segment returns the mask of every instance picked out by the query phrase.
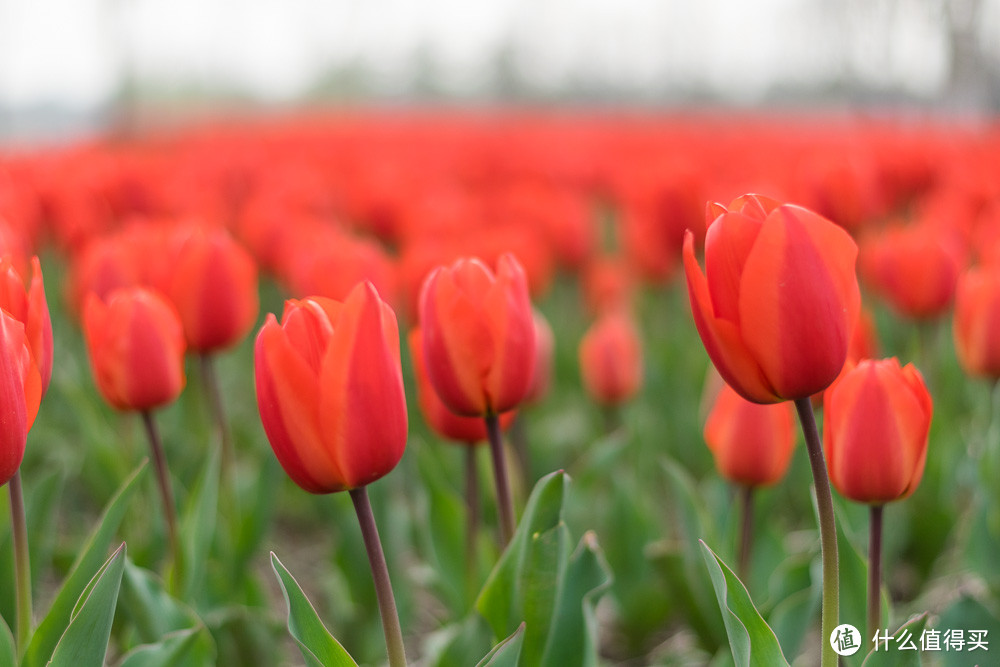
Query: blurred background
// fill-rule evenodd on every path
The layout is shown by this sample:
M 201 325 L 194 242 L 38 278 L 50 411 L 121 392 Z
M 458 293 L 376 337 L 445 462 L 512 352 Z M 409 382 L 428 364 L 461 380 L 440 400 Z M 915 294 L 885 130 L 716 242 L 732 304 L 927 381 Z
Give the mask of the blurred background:
M 761 107 L 884 108 L 993 116 L 1000 107 L 1000 0 L 705 0 L 698 2 L 675 0 L 482 0 L 472 3 L 455 0 L 151 0 L 0 0 L 0 138 L 5 141 L 33 141 L 73 136 L 123 122 L 139 123 L 224 109 L 254 110 L 330 104 L 592 104 L 675 108 L 715 106 Z

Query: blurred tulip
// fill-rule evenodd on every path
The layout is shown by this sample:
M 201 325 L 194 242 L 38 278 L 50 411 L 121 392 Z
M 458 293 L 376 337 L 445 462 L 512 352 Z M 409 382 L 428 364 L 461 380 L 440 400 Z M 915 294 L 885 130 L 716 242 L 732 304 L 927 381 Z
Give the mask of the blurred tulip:
M 0 422 L 0 486 L 7 484 L 17 472 L 23 458 L 27 435 L 36 418 L 42 393 L 42 381 L 31 351 L 23 324 L 5 311 L 0 311 L 0 400 L 3 406 L 4 417 Z
M 959 277 L 956 291 L 953 332 L 957 356 L 964 370 L 972 375 L 996 379 L 1000 377 L 1000 264 L 971 268 Z
M 714 458 L 716 467 L 722 476 L 735 484 L 752 487 L 774 484 L 784 477 L 790 463 L 796 439 L 794 409 L 790 403 L 760 405 L 748 401 L 725 384 L 719 392 L 709 413 L 704 430 L 704 438 Z
M 524 403 L 537 403 L 544 399 L 550 390 L 552 382 L 553 360 L 555 349 L 555 338 L 551 327 L 544 315 L 538 309 L 533 309 L 533 321 L 535 333 L 536 353 L 533 372 L 529 390 L 524 399 Z
M 188 347 L 194 352 L 205 353 L 230 347 L 244 338 L 256 320 L 258 309 L 257 268 L 251 256 L 223 230 L 186 225 L 171 234 L 169 251 L 172 261 L 162 286 L 163 292 L 174 304 L 180 317 Z
M 901 368 L 897 359 L 891 358 L 883 360 L 865 360 L 847 372 L 827 390 L 824 401 L 824 441 L 831 482 L 842 495 L 857 502 L 879 504 L 906 497 L 914 491 L 923 474 L 932 412 L 932 400 L 921 375 L 911 364 Z
M 806 397 L 823 389 L 842 371 L 861 301 L 854 269 L 857 247 L 847 232 L 811 211 L 751 194 L 735 199 L 728 209 L 718 204 L 709 205 L 709 217 L 715 216 L 705 239 L 705 273 L 701 270 L 695 257 L 693 233 L 685 235 L 684 261 L 693 316 L 708 354 L 726 382 L 747 399 L 760 404 Z
M 355 489 L 377 480 L 393 469 L 403 455 L 407 437 L 407 414 L 400 362 L 398 330 L 395 315 L 370 283 L 357 284 L 343 303 L 320 297 L 286 301 L 281 324 L 270 314 L 255 341 L 255 374 L 258 405 L 264 428 L 276 457 L 293 481 L 308 492 L 320 494 Z
M 155 292 L 139 286 L 112 291 L 104 302 L 93 293 L 86 299 L 83 315 L 83 327 L 95 381 L 105 400 L 118 409 L 146 411 L 170 403 L 178 397 L 185 383 L 184 370 L 185 345 L 181 324 L 175 308 Z
M 53 361 L 53 340 L 51 320 L 45 294 L 40 263 L 37 257 L 31 259 L 32 277 L 26 291 L 22 278 L 9 257 L 4 257 L 0 262 L 0 308 L 24 325 L 26 338 L 35 363 L 40 374 L 42 395 L 46 392 L 51 378 Z
M 584 386 L 590 396 L 601 405 L 618 405 L 627 401 L 639 390 L 642 382 L 642 347 L 639 335 L 631 318 L 620 311 L 611 311 L 600 317 L 590 328 L 582 338 L 579 349 L 579 362 Z
M 427 277 L 421 293 L 419 309 L 420 324 L 423 334 L 423 349 L 429 379 L 443 402 L 455 413 L 467 416 L 487 416 L 506 412 L 514 408 L 524 399 L 531 387 L 536 345 L 532 311 L 524 273 L 514 255 L 504 254 L 498 261 L 496 275 L 478 259 L 460 259 L 450 266 L 438 268 Z

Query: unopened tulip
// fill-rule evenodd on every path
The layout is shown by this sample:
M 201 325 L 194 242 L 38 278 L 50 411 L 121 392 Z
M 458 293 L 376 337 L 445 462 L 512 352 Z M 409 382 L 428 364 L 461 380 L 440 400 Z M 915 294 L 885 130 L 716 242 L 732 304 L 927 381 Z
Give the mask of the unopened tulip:
M 858 502 L 880 504 L 905 497 L 914 491 L 923 474 L 932 412 L 932 401 L 921 375 L 911 364 L 901 368 L 896 358 L 881 360 L 865 360 L 847 372 L 827 390 L 824 400 L 824 442 L 831 482 L 843 496 Z
M 631 319 L 621 311 L 610 311 L 594 323 L 581 340 L 579 351 L 579 360 L 584 386 L 591 397 L 597 402 L 604 405 L 618 405 L 630 399 L 640 388 L 642 380 L 642 350 L 640 338 Z
M 287 301 L 280 325 L 270 314 L 256 339 L 255 354 L 256 391 L 261 420 L 276 457 L 290 477 L 304 490 L 319 494 L 354 489 L 369 484 L 391 471 L 402 457 L 407 437 L 407 414 L 400 362 L 398 329 L 395 315 L 370 283 L 357 284 L 343 303 L 320 297 Z
M 40 374 L 43 395 L 47 389 L 51 378 L 53 358 L 53 342 L 51 322 L 45 294 L 40 263 L 37 257 L 33 257 L 31 261 L 32 275 L 30 283 L 26 290 L 21 276 L 17 271 L 10 257 L 4 257 L 0 262 L 0 307 L 24 325 L 26 338 L 34 360 Z
M 855 268 L 857 246 L 844 230 L 810 210 L 747 194 L 726 207 L 716 204 L 709 206 L 709 217 L 714 216 L 705 238 L 705 273 L 701 270 L 695 257 L 694 236 L 689 232 L 685 237 L 684 262 L 694 320 L 710 358 L 727 383 L 749 401 L 764 403 L 803 398 L 822 390 L 838 375 L 844 364 L 860 304 Z
M 724 478 L 738 485 L 753 487 L 774 484 L 783 478 L 789 466 L 795 443 L 795 416 L 793 406 L 788 402 L 764 405 L 748 402 L 727 385 L 723 385 L 709 413 L 704 430 L 705 441 L 713 455 L 717 469 Z
M 513 409 L 524 399 L 530 388 L 535 360 L 535 330 L 525 274 L 514 255 L 506 254 L 498 259 L 496 275 L 478 259 L 460 259 L 450 266 L 438 268 L 427 277 L 421 292 L 419 314 L 428 377 L 443 402 L 455 413 L 467 416 L 495 415 Z
M 956 293 L 953 329 L 954 338 L 958 359 L 968 374 L 990 378 L 1000 378 L 1000 266 L 990 265 L 970 269 L 959 278 Z
M 177 398 L 184 386 L 184 360 L 185 344 L 181 324 L 175 308 L 156 292 L 143 288 L 134 287 L 115 290 L 103 301 L 94 294 L 89 295 L 84 306 L 83 327 L 95 381 L 102 396 L 117 409 L 145 411 L 170 403 Z
M 164 278 L 163 291 L 177 307 L 189 349 L 198 352 L 210 352 L 229 347 L 243 339 L 256 321 L 258 310 L 257 269 L 252 257 L 222 229 L 211 230 L 190 226 L 178 231 L 171 240 L 173 262 Z
M 23 458 L 27 435 L 36 417 L 42 392 L 42 382 L 29 345 L 23 324 L 3 311 L 0 311 L 0 401 L 2 401 L 4 417 L 0 422 L 0 486 L 6 484 L 17 472 Z

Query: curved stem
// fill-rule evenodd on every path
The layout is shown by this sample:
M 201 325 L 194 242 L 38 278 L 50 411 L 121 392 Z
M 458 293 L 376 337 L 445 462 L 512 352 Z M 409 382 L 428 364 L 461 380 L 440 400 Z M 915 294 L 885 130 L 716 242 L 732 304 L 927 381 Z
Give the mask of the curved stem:
M 12 536 L 14 547 L 14 557 L 16 584 L 16 626 L 17 648 L 20 656 L 26 648 L 31 633 L 32 613 L 31 580 L 29 550 L 25 512 L 20 474 L 19 469 L 10 480 L 8 484 L 12 525 Z
M 505 548 L 513 536 L 516 524 L 501 433 L 497 414 L 487 414 L 485 418 L 493 465 L 501 532 L 501 548 Z
M 870 509 L 869 532 L 869 554 L 867 612 L 867 630 L 869 636 L 873 636 L 878 631 L 881 619 L 881 566 L 883 505 L 871 505 Z
M 814 483 L 819 519 L 823 580 L 821 627 L 822 667 L 837 667 L 837 656 L 829 640 L 838 623 L 839 611 L 839 572 L 836 525 L 831 491 L 821 444 L 813 413 L 810 397 L 804 397 L 794 401 L 806 442 Z
M 373 577 L 377 600 L 382 622 L 390 667 L 405 667 L 406 662 L 402 632 L 384 553 L 367 492 L 367 486 L 362 486 L 349 491 L 358 518 Z
M 745 586 L 747 585 L 750 571 L 750 559 L 753 537 L 753 506 L 754 486 L 747 485 L 740 488 L 739 490 L 741 517 L 741 538 L 738 565 L 739 575 Z
M 182 565 L 180 549 L 177 533 L 177 525 L 176 514 L 166 458 L 163 451 L 160 438 L 151 414 L 147 409 L 141 412 L 150 445 L 157 481 L 162 503 L 170 548 L 174 564 L 175 573 L 179 574 Z
M 466 573 L 468 599 L 473 599 L 477 591 L 477 538 L 479 527 L 479 514 L 480 516 L 478 473 L 476 463 L 477 446 L 467 446 L 465 456 L 465 469 L 466 483 L 465 488 L 467 519 L 466 526 L 466 540 L 465 551 Z

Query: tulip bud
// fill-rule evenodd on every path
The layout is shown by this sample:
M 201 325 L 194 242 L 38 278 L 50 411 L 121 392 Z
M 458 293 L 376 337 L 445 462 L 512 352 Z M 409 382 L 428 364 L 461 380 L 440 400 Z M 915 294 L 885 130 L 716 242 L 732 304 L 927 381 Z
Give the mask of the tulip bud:
M 709 205 L 709 215 L 717 214 L 707 231 L 705 242 L 705 270 L 703 274 L 695 257 L 694 236 L 689 231 L 684 240 L 684 263 L 694 320 L 709 357 L 728 384 L 746 399 L 763 404 L 807 397 L 825 388 L 841 371 L 860 306 L 860 298 L 855 271 L 857 247 L 846 231 L 818 215 L 799 206 L 786 205 L 748 194 L 735 200 L 727 209 L 718 204 Z
M 932 400 L 919 372 L 910 364 L 902 368 L 895 358 L 881 360 L 865 360 L 847 372 L 827 390 L 824 399 L 824 443 L 831 483 L 843 496 L 858 502 L 879 504 L 906 497 L 914 491 L 923 474 L 932 412 Z
M 425 280 L 420 296 L 419 316 L 428 376 L 439 397 L 454 413 L 467 416 L 495 415 L 513 409 L 524 399 L 530 388 L 535 360 L 535 333 L 525 274 L 514 255 L 503 254 L 498 261 L 496 275 L 478 259 L 460 259 L 450 266 L 437 268 Z
M 579 349 L 579 360 L 584 386 L 590 396 L 599 403 L 606 405 L 618 405 L 630 399 L 638 390 L 642 382 L 642 353 L 640 337 L 630 318 L 620 311 L 612 311 L 604 315 L 592 325 L 581 341 Z
M 93 294 L 88 295 L 84 308 L 83 327 L 95 381 L 105 400 L 118 409 L 145 411 L 171 402 L 177 398 L 184 386 L 184 358 L 185 346 L 181 323 L 174 307 L 156 292 L 144 288 L 132 287 L 112 291 L 105 302 Z
M 400 360 L 398 328 L 395 315 L 369 282 L 356 285 L 343 303 L 320 297 L 287 301 L 280 326 L 273 315 L 269 315 L 255 342 L 255 372 L 257 399 L 262 423 L 276 457 L 294 482 L 307 491 L 319 494 L 353 489 L 371 483 L 391 471 L 403 455 L 407 437 L 407 415 Z
M 722 476 L 733 483 L 751 487 L 776 483 L 784 476 L 790 463 L 795 443 L 795 412 L 789 402 L 762 405 L 749 402 L 727 385 L 723 385 L 709 413 L 704 430 L 705 441 L 713 455 L 717 469 Z

